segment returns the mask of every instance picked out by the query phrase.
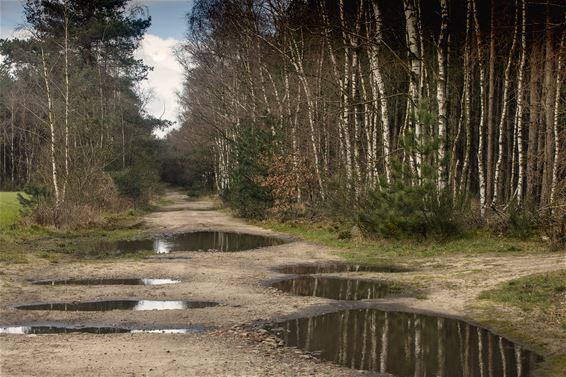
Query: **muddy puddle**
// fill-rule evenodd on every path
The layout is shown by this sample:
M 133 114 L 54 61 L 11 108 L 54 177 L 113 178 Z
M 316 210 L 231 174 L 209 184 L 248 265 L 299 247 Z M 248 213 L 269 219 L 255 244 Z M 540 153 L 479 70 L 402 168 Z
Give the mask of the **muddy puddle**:
M 15 306 L 16 309 L 27 310 L 43 310 L 66 311 L 100 311 L 123 310 L 141 311 L 162 310 L 175 310 L 194 309 L 218 306 L 218 303 L 206 301 L 185 301 L 163 300 L 104 300 L 106 301 L 61 302 L 29 304 Z
M 396 295 L 400 295 L 404 293 L 408 293 L 406 289 L 397 284 L 386 282 L 330 277 L 321 277 L 308 275 L 295 278 L 281 280 L 271 284 L 272 287 L 282 291 L 302 296 L 312 296 L 332 299 L 337 300 L 352 300 L 373 299 Z
M 270 246 L 280 245 L 285 242 L 277 238 L 243 233 L 227 232 L 202 231 L 200 232 L 194 232 L 160 236 L 152 239 L 121 241 L 104 241 L 89 246 L 97 251 L 109 254 L 124 253 L 124 254 L 146 250 L 151 250 L 155 253 L 162 254 L 179 251 L 210 251 L 231 252 L 247 250 Z
M 94 278 L 92 279 L 64 279 L 42 280 L 37 280 L 31 281 L 31 284 L 38 285 L 110 285 L 163 285 L 180 283 L 180 280 L 170 279 L 137 278 Z
M 38 325 L 16 326 L 8 326 L 0 327 L 0 334 L 18 334 L 22 335 L 29 334 L 55 334 L 78 333 L 105 334 L 132 333 L 151 333 L 174 334 L 180 334 L 199 333 L 207 331 L 208 328 L 201 326 L 193 326 L 185 328 L 129 328 L 105 326 L 78 326 L 59 324 L 61 325 Z
M 415 270 L 408 267 L 395 265 L 367 265 L 351 264 L 338 262 L 336 263 L 312 264 L 298 264 L 281 266 L 274 269 L 277 272 L 288 274 L 295 274 L 299 275 L 331 273 L 354 272 L 374 272 L 393 273 L 410 272 Z
M 314 354 L 323 359 L 351 368 L 391 374 L 398 377 L 452 376 L 482 377 L 486 376 L 524 377 L 542 360 L 540 356 L 500 336 L 462 321 L 431 316 L 399 312 L 387 312 L 374 309 L 355 309 L 286 321 L 270 326 L 269 330 L 281 338 L 287 346 L 297 347 Z

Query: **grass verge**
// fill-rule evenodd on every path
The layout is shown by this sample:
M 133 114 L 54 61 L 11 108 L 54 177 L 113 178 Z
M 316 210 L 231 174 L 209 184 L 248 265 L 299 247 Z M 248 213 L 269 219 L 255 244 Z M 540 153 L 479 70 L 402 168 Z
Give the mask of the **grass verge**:
M 480 299 L 485 299 L 517 307 L 531 316 L 535 316 L 545 320 L 555 322 L 566 329 L 566 269 L 546 273 L 531 275 L 507 282 L 497 288 L 483 292 L 480 296 Z
M 461 238 L 442 242 L 434 240 L 372 240 L 356 239 L 349 237 L 349 230 L 344 231 L 337 225 L 321 223 L 309 224 L 301 222 L 281 222 L 270 220 L 257 223 L 257 225 L 281 232 L 290 234 L 299 238 L 339 250 L 339 255 L 350 261 L 358 263 L 373 263 L 382 262 L 386 259 L 429 257 L 445 256 L 459 254 L 469 255 L 486 254 L 535 253 L 544 253 L 548 252 L 546 244 L 539 242 L 495 237 L 485 232 L 478 232 L 469 234 Z
M 142 238 L 146 235 L 142 228 L 142 224 L 139 218 L 142 212 L 134 211 L 127 211 L 123 213 L 108 215 L 104 226 L 94 228 L 74 230 L 63 230 L 35 225 L 14 224 L 0 228 L 0 262 L 9 263 L 27 263 L 34 258 L 40 258 L 45 259 L 53 263 L 57 263 L 67 259 L 75 260 L 80 259 L 112 259 L 121 258 L 136 259 L 149 255 L 145 250 L 138 253 L 115 253 L 100 251 L 96 249 L 96 241 L 103 241 L 128 240 Z
M 20 217 L 21 206 L 18 200 L 18 196 L 19 192 L 0 192 L 0 228 L 11 225 L 16 223 Z

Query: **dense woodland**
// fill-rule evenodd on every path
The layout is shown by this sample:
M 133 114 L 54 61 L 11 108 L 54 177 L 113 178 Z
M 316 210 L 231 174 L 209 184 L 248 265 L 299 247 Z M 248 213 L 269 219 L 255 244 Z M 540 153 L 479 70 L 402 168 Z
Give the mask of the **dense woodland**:
M 155 189 L 159 172 L 164 180 L 189 186 L 192 190 L 215 189 L 242 215 L 247 217 L 328 215 L 358 223 L 366 232 L 386 236 L 405 234 L 457 234 L 462 225 L 495 225 L 498 231 L 545 229 L 552 238 L 563 239 L 566 228 L 566 144 L 564 86 L 566 50 L 566 7 L 561 0 L 534 1 L 366 0 L 196 0 L 189 15 L 187 39 L 176 52 L 185 69 L 184 91 L 180 94 L 182 127 L 169 136 L 166 147 L 152 136 L 152 130 L 165 124 L 143 112 L 145 99 L 138 86 L 150 68 L 134 58 L 134 52 L 151 22 L 148 16 L 125 0 L 28 0 L 22 38 L 1 41 L 0 146 L 0 186 L 5 190 L 24 189 L 32 195 L 29 204 L 37 221 L 61 225 L 77 217 L 146 203 Z
M 176 175 L 195 184 L 212 185 L 245 216 L 257 216 L 306 214 L 310 209 L 331 207 L 334 214 L 355 219 L 368 231 L 379 234 L 452 232 L 462 216 L 473 224 L 530 223 L 564 231 L 566 196 L 566 112 L 564 81 L 566 62 L 566 6 L 562 0 L 533 1 L 422 0 L 196 0 L 188 19 L 187 40 L 179 54 L 187 72 L 181 99 L 183 103 L 182 128 L 169 137 L 169 153 L 178 156 Z M 394 224 L 385 224 L 383 218 L 391 218 Z
M 105 211 L 121 210 L 133 204 L 145 204 L 158 180 L 158 153 L 160 146 L 152 135 L 154 128 L 162 126 L 162 122 L 147 115 L 143 110 L 145 101 L 137 86 L 144 79 L 149 68 L 134 58 L 134 52 L 151 21 L 140 9 L 129 7 L 126 0 L 28 0 L 25 6 L 26 23 L 22 25 L 21 38 L 1 40 L 0 47 L 3 63 L 0 67 L 0 190 L 24 190 L 32 195 L 26 204 L 40 223 L 60 225 L 80 225 L 89 222 Z

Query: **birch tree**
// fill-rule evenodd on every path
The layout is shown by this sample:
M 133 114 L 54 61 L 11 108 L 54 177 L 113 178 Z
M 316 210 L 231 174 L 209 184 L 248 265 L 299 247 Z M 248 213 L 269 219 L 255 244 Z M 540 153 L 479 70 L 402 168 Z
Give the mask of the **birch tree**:
M 443 190 L 446 186 L 447 173 L 445 160 L 446 156 L 447 117 L 446 68 L 446 55 L 448 36 L 448 6 L 446 0 L 440 0 L 441 6 L 441 25 L 440 34 L 438 42 L 438 50 L 437 54 L 438 66 L 437 93 L 438 111 L 438 136 L 440 141 L 438 158 L 440 170 L 438 183 L 439 189 Z
M 518 18 L 519 10 L 516 5 L 515 15 L 516 13 L 515 19 L 513 37 L 508 57 L 504 75 L 502 106 L 501 114 L 499 123 L 498 150 L 494 182 L 493 199 L 492 204 L 496 204 L 498 200 L 498 195 L 501 189 L 500 184 L 502 169 L 502 162 L 504 154 L 504 137 L 506 130 L 506 123 L 508 108 L 508 98 L 511 81 L 511 71 L 514 59 L 518 29 Z
M 519 206 L 528 201 L 548 206 L 554 173 L 554 161 L 562 157 L 563 145 L 555 142 L 555 107 L 561 115 L 561 103 L 556 104 L 559 33 L 563 31 L 563 9 L 553 0 L 548 5 L 532 4 L 519 0 L 496 2 L 437 0 L 431 8 L 413 0 L 389 3 L 378 0 L 289 2 L 197 0 L 193 13 L 202 29 L 190 37 L 190 51 L 198 68 L 187 69 L 187 74 L 193 100 L 186 100 L 187 128 L 205 136 L 205 143 L 230 128 L 238 133 L 236 125 L 251 118 L 261 128 L 262 112 L 276 119 L 279 157 L 288 161 L 294 173 L 294 203 L 300 202 L 302 208 L 315 207 L 325 198 L 325 203 L 335 203 L 353 216 L 370 195 L 386 187 L 423 188 L 429 177 L 436 179 L 435 192 L 445 191 L 457 203 L 460 196 L 469 200 L 488 225 L 496 212 L 501 215 L 510 208 L 510 199 L 517 198 Z M 300 185 L 302 164 L 313 174 Z M 215 88 L 225 87 L 230 80 L 229 96 Z M 556 181 L 562 180 L 561 166 L 558 162 Z

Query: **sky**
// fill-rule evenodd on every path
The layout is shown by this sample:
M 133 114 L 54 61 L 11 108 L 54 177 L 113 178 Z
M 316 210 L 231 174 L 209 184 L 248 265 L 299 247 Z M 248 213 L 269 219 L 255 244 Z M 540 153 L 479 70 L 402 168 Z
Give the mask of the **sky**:
M 152 24 L 146 33 L 139 48 L 135 53 L 136 57 L 143 59 L 146 65 L 153 67 L 153 71 L 149 75 L 147 81 L 142 84 L 142 90 L 152 93 L 145 110 L 150 114 L 158 118 L 166 119 L 176 123 L 179 110 L 177 103 L 177 93 L 181 91 L 183 78 L 182 69 L 174 57 L 173 49 L 184 37 L 187 27 L 185 16 L 192 6 L 192 0 L 134 0 L 130 3 L 145 8 L 152 20 Z M 22 32 L 17 31 L 18 26 L 24 24 L 23 7 L 25 0 L 0 0 L 0 38 L 7 38 L 16 36 Z M 163 136 L 165 132 L 158 132 L 157 136 Z

